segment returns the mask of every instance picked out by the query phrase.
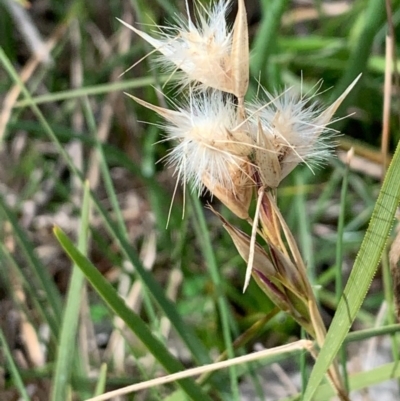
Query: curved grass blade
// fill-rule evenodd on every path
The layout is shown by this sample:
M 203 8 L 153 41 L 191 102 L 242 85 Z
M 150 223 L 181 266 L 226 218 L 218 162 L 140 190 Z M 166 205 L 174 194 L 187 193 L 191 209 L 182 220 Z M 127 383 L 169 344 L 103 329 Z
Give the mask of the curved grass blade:
M 101 274 L 96 268 L 74 245 L 68 237 L 60 228 L 56 227 L 54 233 L 60 244 L 71 259 L 82 271 L 91 284 L 115 314 L 119 316 L 124 322 L 138 337 L 164 368 L 170 373 L 176 373 L 185 369 L 183 365 L 170 353 L 163 343 L 154 336 L 147 326 L 139 316 L 127 307 L 124 301 L 121 299 L 112 286 Z M 202 401 L 211 401 L 211 398 L 191 379 L 182 379 L 178 383 L 182 388 L 193 400 Z
M 392 226 L 396 209 L 400 201 L 400 143 L 399 143 L 387 173 L 377 200 L 367 232 L 362 243 L 352 271 L 332 322 L 327 334 L 326 339 L 312 371 L 304 397 L 304 401 L 311 401 L 315 392 L 325 373 L 338 352 L 357 314 L 366 295 L 377 268 L 389 234 Z

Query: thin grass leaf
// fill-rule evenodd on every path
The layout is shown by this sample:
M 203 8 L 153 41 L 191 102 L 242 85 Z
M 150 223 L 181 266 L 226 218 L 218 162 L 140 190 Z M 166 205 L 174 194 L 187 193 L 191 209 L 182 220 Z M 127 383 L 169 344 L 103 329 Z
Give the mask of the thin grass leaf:
M 9 366 L 11 376 L 21 396 L 23 401 L 31 401 L 24 384 L 20 374 L 18 368 L 15 363 L 12 355 L 3 332 L 0 327 L 0 343 L 2 351 Z
M 396 209 L 400 201 L 400 143 L 399 143 L 387 173 L 377 200 L 370 223 L 347 284 L 328 332 L 323 346 L 312 371 L 304 397 L 304 401 L 311 401 L 314 394 L 325 373 L 337 354 L 357 314 L 366 295 L 374 276 L 392 226 Z
M 54 233 L 64 250 L 82 271 L 88 280 L 114 313 L 120 317 L 124 322 L 138 337 L 164 368 L 170 373 L 176 373 L 185 369 L 183 365 L 171 354 L 161 341 L 154 336 L 147 326 L 139 316 L 127 307 L 126 303 L 119 296 L 112 286 L 101 274 L 96 268 L 74 245 L 61 229 L 56 227 Z M 182 379 L 178 383 L 184 391 L 194 400 L 202 401 L 206 400 L 211 401 L 211 398 L 191 379 Z
M 370 338 L 379 336 L 388 335 L 394 334 L 400 332 L 400 324 L 391 324 L 393 325 L 388 325 L 381 327 L 361 330 L 354 332 L 349 333 L 346 337 L 345 342 L 346 343 L 363 341 Z
M 33 97 L 30 99 L 25 99 L 20 101 L 15 104 L 15 108 L 31 106 L 33 104 L 37 105 L 40 104 L 57 102 L 70 99 L 75 99 L 81 97 L 91 96 L 105 94 L 115 91 L 123 91 L 123 90 L 140 88 L 154 85 L 154 78 L 150 77 L 144 77 L 142 78 L 137 78 L 120 82 L 113 82 L 109 84 L 98 85 L 90 87 L 83 87 L 76 89 L 69 90 Z M 167 78 L 167 76 L 160 76 L 159 79 L 162 84 Z
M 74 359 L 80 307 L 82 298 L 82 290 L 84 282 L 84 274 L 75 264 L 73 268 L 65 305 L 57 355 L 52 383 L 51 401 L 64 401 L 67 397 L 67 392 L 72 371 Z M 90 190 L 89 183 L 86 182 L 84 188 L 81 217 L 78 242 L 78 249 L 84 255 L 86 255 L 89 229 L 90 201 Z

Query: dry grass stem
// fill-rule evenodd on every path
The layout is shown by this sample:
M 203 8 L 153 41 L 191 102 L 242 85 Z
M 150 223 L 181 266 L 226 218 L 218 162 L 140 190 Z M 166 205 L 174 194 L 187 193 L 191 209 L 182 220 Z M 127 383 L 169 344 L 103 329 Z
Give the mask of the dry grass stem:
M 239 365 L 250 362 L 274 356 L 297 351 L 306 351 L 311 353 L 313 346 L 313 342 L 309 340 L 298 340 L 296 342 L 256 352 L 224 361 L 214 363 L 190 369 L 155 379 L 129 386 L 88 399 L 85 401 L 102 401 L 111 399 L 114 397 L 123 395 L 138 391 L 173 382 L 181 379 L 191 377 L 218 370 L 227 368 L 231 366 Z

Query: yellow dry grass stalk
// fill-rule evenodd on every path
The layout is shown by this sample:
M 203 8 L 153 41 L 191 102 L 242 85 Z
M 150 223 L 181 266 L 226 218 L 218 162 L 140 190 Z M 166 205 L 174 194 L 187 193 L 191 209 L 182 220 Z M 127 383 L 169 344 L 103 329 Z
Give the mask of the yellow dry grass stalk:
M 219 370 L 228 368 L 228 367 L 256 361 L 262 361 L 262 359 L 296 351 L 306 351 L 313 354 L 313 341 L 303 339 L 292 343 L 256 352 L 241 356 L 225 361 L 221 361 L 206 365 L 185 370 L 186 371 L 171 374 L 128 386 L 99 395 L 86 400 L 87 401 L 104 401 L 114 399 L 119 396 L 125 395 L 131 393 L 153 388 L 156 386 L 167 384 L 185 378 L 192 377 Z

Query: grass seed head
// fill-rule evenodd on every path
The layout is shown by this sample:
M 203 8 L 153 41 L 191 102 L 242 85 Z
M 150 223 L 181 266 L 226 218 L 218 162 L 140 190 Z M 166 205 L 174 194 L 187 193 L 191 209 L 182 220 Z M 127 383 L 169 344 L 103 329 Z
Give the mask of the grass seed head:
M 226 20 L 226 15 L 230 6 L 231 0 L 219 0 L 208 10 L 201 5 L 197 6 L 196 24 L 191 20 L 189 12 L 187 18 L 178 18 L 176 25 L 169 27 L 159 27 L 154 37 L 149 35 L 126 23 L 121 22 L 143 38 L 162 54 L 156 59 L 160 64 L 173 73 L 179 68 L 186 74 L 179 74 L 178 77 L 183 85 L 194 82 L 200 83 L 203 88 L 209 87 L 233 94 L 242 98 L 247 90 L 248 82 L 248 40 L 246 15 L 243 0 L 239 2 L 239 11 L 232 31 L 228 26 Z
M 205 186 L 209 189 L 211 193 L 225 191 L 247 203 L 248 196 L 243 193 L 244 189 L 248 184 L 250 175 L 249 168 L 250 163 L 249 156 L 252 150 L 252 142 L 249 135 L 245 130 L 246 124 L 237 125 L 236 106 L 219 91 L 214 92 L 190 93 L 185 104 L 176 111 L 169 110 L 153 105 L 131 96 L 137 102 L 161 115 L 166 121 L 164 128 L 168 135 L 166 139 L 175 141 L 176 145 L 166 157 L 167 164 L 172 165 L 179 179 L 190 183 L 195 190 L 201 193 Z
M 248 219 L 249 215 L 248 213 L 252 197 L 254 184 L 252 180 L 253 166 L 247 159 L 240 164 L 233 166 L 230 170 L 230 175 L 234 189 L 232 190 L 217 184 L 212 184 L 211 177 L 209 174 L 205 174 L 202 179 L 203 184 L 209 189 L 211 193 L 217 197 L 222 203 L 241 219 Z
M 317 101 L 313 100 L 314 95 L 309 97 L 301 95 L 291 88 L 287 90 L 280 96 L 275 96 L 264 90 L 269 102 L 265 107 L 260 101 L 248 106 L 248 112 L 258 121 L 253 124 L 258 126 L 258 130 L 253 130 L 253 137 L 257 147 L 255 154 L 255 164 L 258 166 L 263 184 L 270 187 L 276 187 L 299 163 L 304 162 L 311 168 L 323 164 L 331 152 L 333 147 L 332 138 L 338 133 L 327 126 L 332 123 L 332 116 L 359 78 L 359 76 L 334 103 L 327 108 L 323 108 Z M 280 168 L 276 167 L 278 159 Z

